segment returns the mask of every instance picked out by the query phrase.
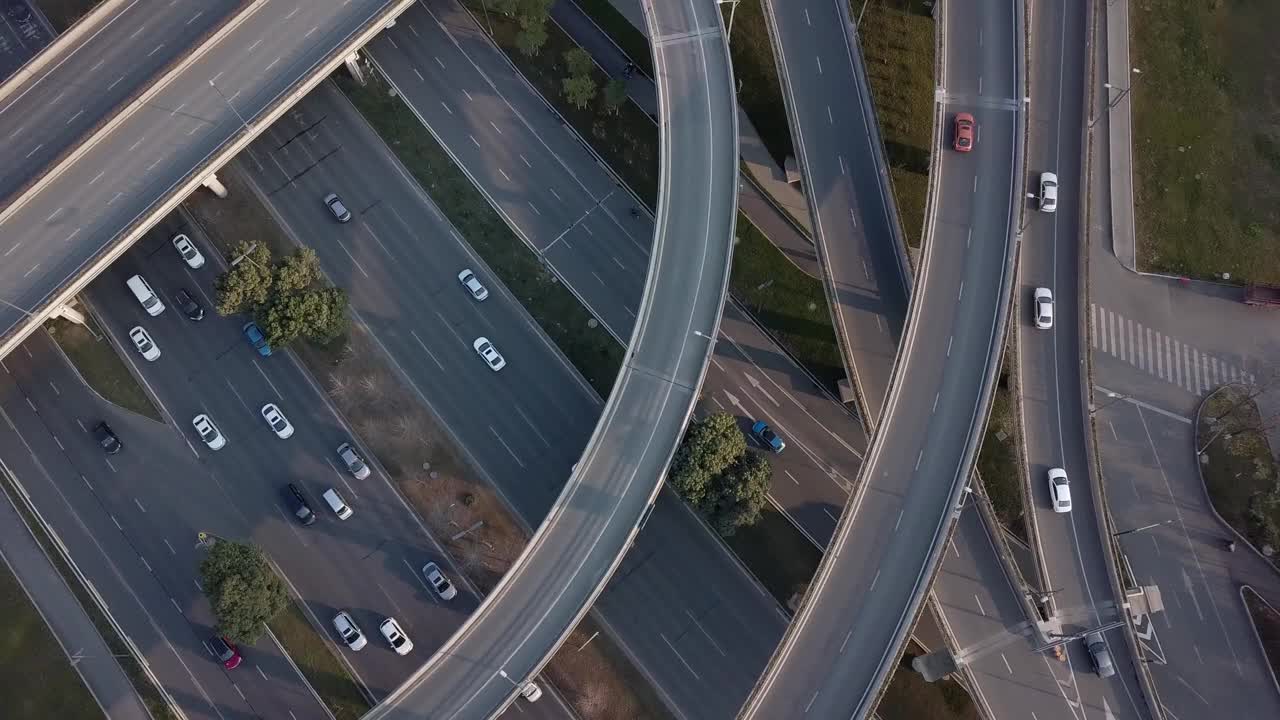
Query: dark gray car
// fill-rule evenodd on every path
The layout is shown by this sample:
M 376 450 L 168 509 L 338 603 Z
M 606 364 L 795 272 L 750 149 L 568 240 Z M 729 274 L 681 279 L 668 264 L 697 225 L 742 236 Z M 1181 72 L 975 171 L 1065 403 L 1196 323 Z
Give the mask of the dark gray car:
M 1108 648 L 1100 632 L 1094 632 L 1086 635 L 1084 639 L 1085 646 L 1089 653 L 1092 666 L 1096 674 L 1102 678 L 1108 678 L 1115 674 L 1114 664 Z

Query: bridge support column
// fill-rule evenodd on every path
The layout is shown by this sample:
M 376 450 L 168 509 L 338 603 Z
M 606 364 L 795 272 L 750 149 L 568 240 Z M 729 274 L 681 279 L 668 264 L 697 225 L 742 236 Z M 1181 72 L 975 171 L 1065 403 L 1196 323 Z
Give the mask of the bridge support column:
M 58 306 L 51 315 L 51 318 L 62 318 L 71 322 L 85 326 L 86 324 L 86 319 L 83 313 L 71 306 L 76 302 L 73 300 L 65 304 Z
M 207 177 L 202 180 L 202 184 L 220 198 L 226 198 L 228 194 L 226 187 L 220 182 L 215 173 L 210 173 Z
M 366 82 L 364 77 L 363 70 L 360 65 L 360 60 L 358 51 L 352 53 L 345 58 L 345 64 L 347 69 L 354 79 L 362 85 Z

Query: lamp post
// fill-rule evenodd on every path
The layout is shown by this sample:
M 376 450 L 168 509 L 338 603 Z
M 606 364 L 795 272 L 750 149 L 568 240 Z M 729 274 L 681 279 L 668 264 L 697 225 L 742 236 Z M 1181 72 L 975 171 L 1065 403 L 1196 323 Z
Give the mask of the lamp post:
M 1109 101 L 1103 113 L 1091 120 L 1089 124 L 1089 129 L 1092 129 L 1101 118 L 1111 109 L 1117 106 L 1121 100 L 1131 92 L 1133 86 L 1142 73 L 1140 68 L 1131 68 L 1131 75 L 1132 79 L 1128 87 L 1121 89 L 1121 92 L 1113 99 Z M 1104 83 L 1104 88 L 1109 92 L 1116 87 L 1109 83 Z
M 209 79 L 209 84 L 232 111 L 240 121 L 245 130 L 249 132 L 250 128 L 246 120 L 226 95 L 217 86 L 213 79 Z
M 1119 402 L 1130 399 L 1130 396 L 1124 395 L 1110 391 L 1105 391 L 1106 396 L 1113 399 L 1111 401 L 1098 406 L 1091 405 L 1090 410 L 1090 416 L 1094 415 L 1101 410 Z
M 1113 533 L 1113 538 L 1118 538 L 1125 535 L 1142 532 L 1154 528 L 1172 523 L 1172 519 L 1168 519 L 1163 521 L 1149 524 L 1139 527 Z

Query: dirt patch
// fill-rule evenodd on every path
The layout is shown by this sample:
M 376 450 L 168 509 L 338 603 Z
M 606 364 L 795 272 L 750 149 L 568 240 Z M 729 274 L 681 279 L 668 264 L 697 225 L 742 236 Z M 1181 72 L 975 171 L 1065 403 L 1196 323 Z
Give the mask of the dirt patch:
M 1280 676 L 1280 611 L 1276 607 L 1269 603 L 1250 588 L 1245 588 L 1243 594 L 1245 601 L 1272 671 L 1273 675 Z
M 1266 544 L 1280 551 L 1280 478 L 1265 430 L 1278 419 L 1262 417 L 1254 398 L 1261 389 L 1238 385 L 1228 385 L 1217 390 L 1206 399 L 1199 414 L 1196 436 L 1202 473 L 1215 509 L 1233 528 L 1261 548 Z

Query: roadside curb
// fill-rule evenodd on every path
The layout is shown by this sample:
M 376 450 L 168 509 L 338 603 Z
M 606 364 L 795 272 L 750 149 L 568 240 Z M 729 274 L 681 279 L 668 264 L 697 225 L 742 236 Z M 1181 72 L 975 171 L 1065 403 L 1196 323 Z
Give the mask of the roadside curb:
M 1249 611 L 1244 595 L 1246 591 L 1250 592 L 1273 612 L 1280 613 L 1280 609 L 1276 608 L 1250 585 L 1246 584 L 1240 586 L 1238 592 L 1252 631 L 1254 638 L 1265 661 L 1264 665 L 1267 669 L 1277 693 L 1280 694 L 1280 680 L 1278 680 L 1262 639 L 1252 615 Z

